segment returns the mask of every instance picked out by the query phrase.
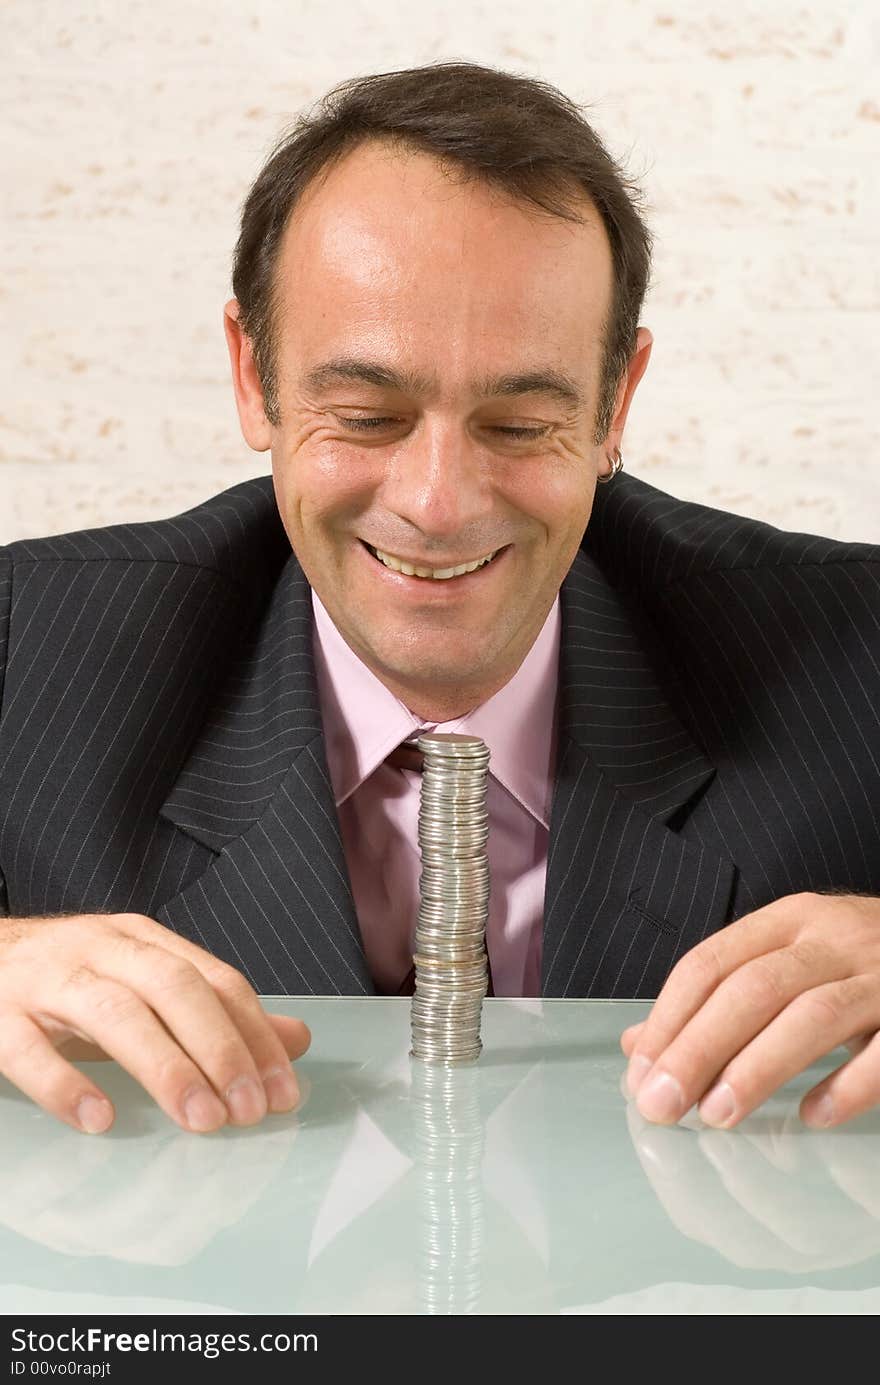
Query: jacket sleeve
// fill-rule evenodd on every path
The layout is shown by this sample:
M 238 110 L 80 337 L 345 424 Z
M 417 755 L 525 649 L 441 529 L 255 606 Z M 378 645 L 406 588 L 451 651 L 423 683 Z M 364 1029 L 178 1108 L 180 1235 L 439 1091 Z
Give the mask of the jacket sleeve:
M 2 717 L 3 713 L 5 676 L 8 651 L 10 615 L 12 588 L 12 559 L 7 550 L 0 546 L 0 744 L 2 744 Z M 8 917 L 8 907 L 7 894 L 1 859 L 0 861 L 0 917 Z

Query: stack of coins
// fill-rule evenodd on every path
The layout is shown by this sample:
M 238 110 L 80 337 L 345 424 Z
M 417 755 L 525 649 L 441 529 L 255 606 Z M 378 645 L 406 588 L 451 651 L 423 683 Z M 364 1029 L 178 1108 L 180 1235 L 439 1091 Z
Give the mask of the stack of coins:
M 490 884 L 487 854 L 488 822 L 486 799 L 489 750 L 480 738 L 456 734 L 426 733 L 416 743 L 424 757 L 419 818 L 419 839 L 422 861 L 420 900 L 415 939 L 415 987 L 411 1011 L 413 1057 L 450 1066 L 475 1060 L 481 1051 L 480 1026 L 482 1002 L 487 990 L 488 974 L 485 940 Z

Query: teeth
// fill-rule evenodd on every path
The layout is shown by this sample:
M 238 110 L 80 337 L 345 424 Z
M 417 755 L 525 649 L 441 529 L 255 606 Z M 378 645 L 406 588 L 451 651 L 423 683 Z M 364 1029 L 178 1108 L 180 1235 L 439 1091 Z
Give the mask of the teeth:
M 371 547 L 370 551 L 386 566 L 407 575 L 438 580 L 446 580 L 453 577 L 474 571 L 488 563 L 494 557 L 498 550 L 474 562 L 460 565 L 451 568 L 435 569 L 414 566 L 402 561 L 394 556 Z

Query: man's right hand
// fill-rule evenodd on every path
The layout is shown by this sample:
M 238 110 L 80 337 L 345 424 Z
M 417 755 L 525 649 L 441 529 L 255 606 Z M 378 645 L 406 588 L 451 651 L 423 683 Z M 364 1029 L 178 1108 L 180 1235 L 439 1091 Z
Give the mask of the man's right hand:
M 257 1123 L 270 1111 L 290 1111 L 300 1095 L 290 1062 L 307 1050 L 311 1036 L 302 1020 L 265 1013 L 253 988 L 237 970 L 148 917 L 128 913 L 0 920 L 0 1073 L 47 1111 L 81 1132 L 101 1133 L 113 1123 L 114 1109 L 106 1094 L 67 1059 L 114 1059 L 140 1083 L 172 1119 L 186 1131 L 210 1132 L 229 1122 L 240 1127 Z

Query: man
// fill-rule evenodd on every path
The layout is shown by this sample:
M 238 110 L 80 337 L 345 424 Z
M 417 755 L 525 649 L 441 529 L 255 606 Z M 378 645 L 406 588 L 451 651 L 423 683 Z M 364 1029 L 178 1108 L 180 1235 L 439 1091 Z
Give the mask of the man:
M 247 482 L 178 519 L 9 545 L 4 558 L 5 683 L 0 731 L 0 860 L 8 918 L 0 927 L 0 1070 L 47 1110 L 81 1130 L 106 1130 L 114 1112 L 99 1088 L 64 1057 L 98 1049 L 121 1061 L 185 1129 L 252 1123 L 297 1100 L 289 1063 L 309 1042 L 304 1025 L 264 1015 L 255 992 L 393 992 L 406 983 L 416 882 L 413 816 L 418 777 L 386 757 L 422 727 L 479 729 L 492 749 L 493 910 L 488 945 L 498 994 L 658 995 L 648 1023 L 622 1037 L 642 1115 L 672 1123 L 697 1101 L 707 1122 L 729 1127 L 818 1055 L 849 1042 L 857 1055 L 804 1098 L 804 1120 L 837 1125 L 880 1098 L 880 741 L 880 628 L 875 614 L 879 549 L 783 533 L 672 498 L 618 473 L 626 415 L 651 353 L 651 334 L 637 323 L 647 281 L 650 239 L 619 172 L 573 106 L 544 85 L 461 63 L 349 82 L 269 160 L 246 201 L 225 325 L 240 421 L 250 447 L 272 451 L 272 482 Z

